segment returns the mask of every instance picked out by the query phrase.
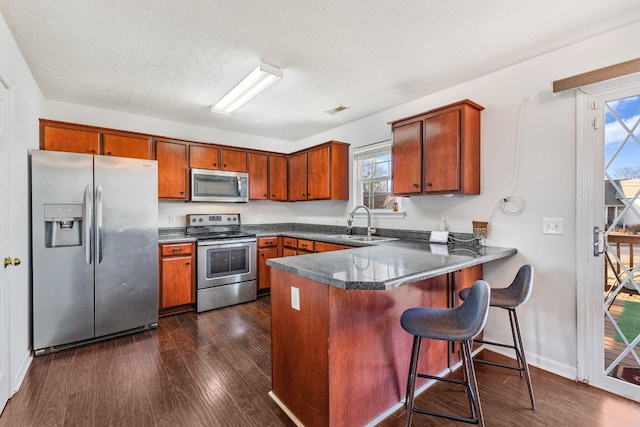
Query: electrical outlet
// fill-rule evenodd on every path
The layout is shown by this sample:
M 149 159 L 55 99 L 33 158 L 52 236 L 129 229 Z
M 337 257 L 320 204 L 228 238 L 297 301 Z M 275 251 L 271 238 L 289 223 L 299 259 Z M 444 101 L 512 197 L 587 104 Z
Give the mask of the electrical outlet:
M 300 311 L 300 305 L 299 288 L 293 287 L 291 287 L 291 304 L 293 309 Z
M 542 223 L 542 234 L 549 234 L 560 235 L 564 234 L 563 227 L 563 218 L 543 218 Z
M 170 225 L 174 225 L 176 221 L 176 216 L 172 215 L 170 215 L 169 218 L 169 223 Z

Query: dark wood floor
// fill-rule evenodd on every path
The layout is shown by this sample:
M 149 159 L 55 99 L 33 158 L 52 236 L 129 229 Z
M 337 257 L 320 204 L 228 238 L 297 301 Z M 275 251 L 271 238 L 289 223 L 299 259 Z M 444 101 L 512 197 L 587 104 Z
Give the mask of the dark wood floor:
M 8 403 L 0 419 L 0 427 L 39 426 L 288 426 L 294 425 L 267 395 L 270 388 L 270 300 L 265 297 L 254 302 L 200 314 L 190 313 L 162 318 L 157 330 L 142 333 L 35 358 L 20 390 Z M 482 403 L 487 426 L 640 426 L 640 404 L 601 391 L 534 368 L 532 374 L 537 403 L 535 412 L 528 408 L 528 397 L 525 382 L 511 372 L 479 364 L 477 368 Z M 417 405 L 429 405 L 433 408 L 464 411 L 468 408 L 463 391 L 455 386 L 437 384 L 415 400 Z M 434 426 L 465 425 L 416 414 L 413 425 Z M 384 427 L 404 426 L 404 410 L 400 410 L 379 424 Z M 499 359 L 503 357 L 490 352 L 489 357 Z

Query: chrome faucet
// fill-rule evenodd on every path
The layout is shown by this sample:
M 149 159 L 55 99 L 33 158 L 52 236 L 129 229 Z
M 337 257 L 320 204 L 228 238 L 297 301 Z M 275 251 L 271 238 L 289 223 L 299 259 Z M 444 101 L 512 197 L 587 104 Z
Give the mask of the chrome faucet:
M 351 212 L 347 221 L 347 235 L 352 235 L 352 224 L 355 212 L 361 208 L 365 210 L 367 214 L 367 236 L 371 237 L 371 235 L 376 233 L 376 229 L 371 225 L 371 216 L 369 208 L 363 205 L 356 205 Z

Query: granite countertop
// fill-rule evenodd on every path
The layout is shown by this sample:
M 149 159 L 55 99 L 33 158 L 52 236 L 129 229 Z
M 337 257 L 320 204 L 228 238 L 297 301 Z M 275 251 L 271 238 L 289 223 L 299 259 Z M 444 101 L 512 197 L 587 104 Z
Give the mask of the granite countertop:
M 337 236 L 345 232 L 341 227 L 292 224 L 277 224 L 270 226 L 242 226 L 245 231 L 255 233 L 257 237 L 282 236 L 354 246 L 353 249 L 296 256 L 269 259 L 266 265 L 329 285 L 344 289 L 365 290 L 383 290 L 413 283 L 466 268 L 511 256 L 517 253 L 517 249 L 466 244 L 432 244 L 428 242 L 428 234 L 411 230 L 381 230 L 380 234 L 399 237 L 400 239 L 374 243 L 349 240 Z M 186 235 L 183 228 L 159 229 L 158 244 L 194 242 L 195 238 Z M 356 229 L 356 234 L 363 234 L 365 229 Z
M 275 258 L 267 260 L 267 265 L 319 282 L 344 289 L 365 290 L 385 290 L 420 281 L 476 265 L 511 256 L 517 253 L 517 249 L 481 246 L 464 246 L 433 244 L 426 242 L 408 241 L 398 240 L 348 250 L 328 252 L 292 257 Z

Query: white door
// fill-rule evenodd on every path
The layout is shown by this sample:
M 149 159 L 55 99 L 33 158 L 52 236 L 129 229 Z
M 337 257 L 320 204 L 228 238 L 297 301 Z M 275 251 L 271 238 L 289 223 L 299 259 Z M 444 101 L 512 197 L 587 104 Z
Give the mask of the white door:
M 10 120 L 12 116 L 10 110 L 10 92 L 0 78 L 0 259 L 7 257 L 11 258 L 10 249 L 8 245 L 8 229 L 9 171 L 9 154 Z M 10 396 L 9 343 L 9 276 L 11 265 L 4 269 L 4 261 L 0 269 L 0 414 Z
M 584 322 L 579 318 L 579 334 L 583 347 L 579 361 L 580 375 L 591 384 L 640 402 L 640 84 L 606 89 L 578 96 L 578 107 L 587 110 L 582 116 L 583 127 L 578 139 L 578 198 L 579 234 L 592 240 L 579 249 L 579 258 L 583 255 L 586 261 L 583 266 L 579 261 L 578 284 L 587 288 L 580 294 L 584 296 Z

